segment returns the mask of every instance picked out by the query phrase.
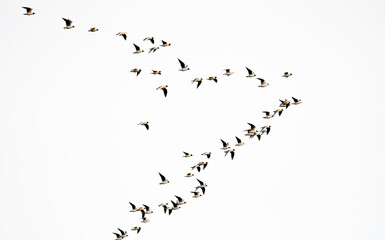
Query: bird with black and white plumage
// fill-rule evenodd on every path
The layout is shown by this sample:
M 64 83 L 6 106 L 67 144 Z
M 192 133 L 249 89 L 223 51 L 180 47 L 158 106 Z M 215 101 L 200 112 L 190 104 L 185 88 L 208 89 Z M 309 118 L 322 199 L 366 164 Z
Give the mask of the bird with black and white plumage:
M 195 78 L 196 79 L 192 80 L 192 83 L 197 82 L 197 87 L 195 88 L 199 88 L 199 87 L 202 83 L 203 79 L 201 78 Z
M 157 75 L 161 75 L 161 71 L 159 70 L 152 70 L 152 73 L 150 74 Z
M 205 152 L 200 155 L 204 155 L 209 159 L 211 156 L 211 152 Z
M 234 146 L 241 146 L 245 144 L 245 143 L 241 141 L 241 139 L 236 136 L 235 137 L 237 141 L 237 144 Z
M 63 28 L 66 29 L 71 29 L 75 27 L 75 26 L 72 25 L 72 21 L 70 19 L 62 18 L 65 22 L 66 23 L 66 27 Z
M 191 154 L 186 152 L 182 152 L 184 153 L 184 156 L 182 157 L 186 157 L 186 158 L 194 156 Z
M 230 149 L 225 151 L 225 157 L 229 152 L 231 156 L 232 161 L 233 160 L 235 153 L 235 149 Z
M 292 98 L 294 102 L 293 104 L 296 105 L 298 105 L 302 103 L 301 99 L 299 99 L 292 97 Z
M 225 69 L 226 72 L 222 75 L 230 76 L 234 74 L 234 72 L 231 72 L 230 69 Z
M 136 231 L 137 233 L 137 234 L 141 231 L 141 227 L 138 227 L 136 226 L 132 228 L 131 231 Z
M 133 69 L 130 71 L 136 73 L 137 77 L 140 73 L 141 71 L 141 69 L 133 68 L 135 69 Z
M 146 126 L 145 127 L 148 131 L 149 129 L 149 122 L 140 122 L 138 125 Z
M 181 71 L 187 71 L 191 69 L 187 66 L 189 65 L 187 65 L 182 61 L 178 58 L 179 64 L 180 62 L 181 69 L 178 70 Z
M 247 71 L 248 71 L 248 75 L 245 77 L 247 77 L 251 78 L 256 76 L 256 74 L 250 69 L 246 67 Z
M 200 188 L 201 189 L 203 194 L 205 194 L 205 189 L 207 186 L 207 184 L 202 181 L 198 179 L 196 179 L 199 183 L 200 185 L 196 187 L 196 191 Z
M 159 47 L 152 47 L 151 49 L 150 47 L 149 53 L 153 52 L 154 54 L 155 52 L 155 51 L 159 50 Z
M 147 37 L 142 41 L 147 41 L 145 40 L 152 42 L 150 43 L 154 44 L 154 37 Z
M 171 43 L 169 43 L 163 40 L 161 40 L 162 44 L 159 46 L 166 47 L 171 46 Z
M 23 14 L 26 15 L 30 16 L 35 14 L 36 13 L 32 11 L 33 9 L 29 7 L 21 7 L 24 8 L 26 11 L 27 12 Z
M 141 48 L 137 45 L 133 43 L 133 44 L 135 48 L 135 52 L 132 53 L 137 54 L 142 53 L 145 51 L 141 49 L 139 49 Z
M 270 84 L 268 83 L 263 79 L 261 78 L 256 78 L 261 81 L 261 84 L 257 87 L 262 87 L 263 88 L 268 86 Z
M 90 28 L 88 31 L 91 32 L 95 32 L 99 31 L 99 29 L 95 27 Z
M 163 92 L 165 97 L 167 97 L 168 90 L 167 89 L 168 85 L 164 85 L 166 86 L 160 86 L 155 90 L 157 90 L 161 89 Z
M 137 209 L 136 207 L 133 203 L 129 202 L 130 206 L 131 204 L 132 210 L 129 211 L 131 212 L 137 212 L 138 211 L 138 207 Z
M 120 233 L 116 233 L 114 232 L 112 233 L 116 235 L 116 240 L 121 240 L 126 237 L 127 237 L 127 231 L 124 231 L 119 228 L 118 229 Z
M 126 32 L 120 32 L 115 35 L 122 36 L 125 41 L 127 39 L 127 35 Z
M 164 174 L 163 176 L 160 172 L 159 175 L 160 175 L 162 182 L 158 184 L 162 185 L 170 183 L 169 182 L 169 180 L 165 178 L 167 177 L 164 177 Z
M 223 147 L 220 149 L 225 150 L 226 150 L 230 148 L 229 145 L 229 143 L 224 141 L 225 140 L 220 139 L 222 143 Z
M 293 75 L 292 73 L 286 72 L 281 76 L 287 78 Z
M 177 204 L 179 205 L 183 205 L 187 203 L 183 200 L 184 199 L 176 195 L 174 195 L 177 199 Z

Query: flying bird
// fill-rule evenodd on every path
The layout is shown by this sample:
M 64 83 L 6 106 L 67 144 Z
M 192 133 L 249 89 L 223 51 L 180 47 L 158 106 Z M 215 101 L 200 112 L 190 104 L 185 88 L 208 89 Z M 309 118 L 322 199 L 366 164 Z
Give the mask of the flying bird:
M 255 77 L 256 76 L 254 72 L 248 68 L 246 66 L 247 72 L 248 70 L 248 75 L 245 77 L 250 77 L 248 78 Z
M 171 46 L 171 43 L 167 43 L 166 41 L 161 40 L 162 42 L 163 43 L 159 46 L 166 47 Z
M 192 191 L 190 192 L 194 194 L 193 198 L 197 198 L 202 196 L 203 195 L 199 194 L 200 193 L 196 191 Z
M 138 235 L 139 231 L 140 233 L 141 227 L 136 227 L 138 226 L 134 227 L 130 230 L 132 231 L 136 231 Z
M 147 41 L 150 41 L 153 45 L 154 43 L 154 38 L 152 37 L 146 37 L 143 41 L 149 40 Z
M 283 111 L 283 109 L 279 109 L 277 110 L 279 115 L 280 117 Z
M 222 143 L 223 147 L 220 149 L 225 150 L 226 150 L 230 148 L 229 145 L 228 141 L 227 144 L 224 140 L 220 139 Z
M 161 89 L 163 92 L 165 97 L 167 97 L 167 93 L 168 93 L 167 89 L 168 85 L 164 85 L 166 86 L 161 86 L 156 89 L 157 90 Z
M 139 73 L 140 75 L 141 69 L 140 69 L 134 68 L 136 69 L 132 69 L 131 72 L 133 72 L 137 74 L 138 77 Z
M 144 204 L 143 205 L 145 208 L 145 213 L 147 214 L 151 214 L 154 212 L 150 210 L 150 207 Z
M 169 183 L 169 180 L 164 177 L 160 172 L 159 174 L 161 178 L 162 182 L 158 184 L 163 185 Z
M 181 66 L 181 70 L 180 68 L 179 71 L 187 71 L 191 69 L 187 67 L 189 66 L 187 65 L 182 61 L 178 58 L 178 60 Z
M 131 204 L 132 210 L 129 211 L 131 212 L 137 212 L 138 210 L 134 204 L 130 202 L 129 201 L 130 206 Z
M 122 36 L 124 39 L 125 41 L 127 39 L 127 35 L 126 32 L 120 32 L 115 35 Z
M 261 84 L 257 87 L 263 87 L 261 88 L 266 87 L 270 84 L 268 83 L 263 79 L 261 78 L 256 78 L 261 81 Z
M 281 102 L 280 107 L 285 107 L 287 109 L 290 105 L 291 104 L 290 101 L 289 102 L 286 98 L 283 102 L 283 100 L 278 100 Z
M 235 153 L 235 149 L 230 149 L 232 150 L 226 150 L 225 153 L 225 157 L 229 152 L 231 155 L 231 159 L 233 160 Z
M 205 152 L 200 155 L 204 155 L 209 159 L 211 156 L 211 152 Z
M 268 135 L 271 129 L 271 128 L 270 124 L 269 126 L 263 126 L 261 129 L 262 134 L 263 134 L 265 129 L 266 129 L 266 134 Z
M 91 28 L 87 31 L 91 32 L 95 32 L 100 30 L 96 28 L 94 26 L 93 28 Z
M 62 18 L 65 22 L 66 23 L 66 27 L 63 28 L 66 29 L 71 29 L 75 27 L 75 26 L 72 25 L 72 21 L 68 19 Z
M 199 86 L 200 86 L 202 82 L 202 78 L 194 78 L 196 79 L 192 80 L 192 83 L 197 82 L 197 88 L 199 88 Z
M 185 177 L 193 177 L 194 175 L 195 174 L 189 173 L 187 173 Z
M 120 233 L 121 234 L 116 233 L 112 233 L 116 235 L 117 239 L 115 240 L 121 240 L 125 237 L 127 237 L 127 232 L 122 230 L 118 228 L 118 229 Z
M 24 8 L 26 11 L 27 12 L 23 14 L 26 15 L 33 15 L 36 13 L 31 11 L 33 10 L 33 9 L 29 7 L 21 7 Z
M 192 157 L 193 155 L 186 152 L 182 152 L 186 155 L 182 156 L 187 158 L 189 157 Z
M 233 74 L 235 73 L 233 72 L 231 72 L 230 69 L 225 69 L 226 73 L 222 74 L 225 75 L 229 76 Z
M 177 199 L 178 200 L 177 203 L 178 205 L 182 205 L 187 203 L 180 197 L 175 195 L 174 195 Z
M 210 77 L 206 80 L 210 80 L 213 81 L 217 83 L 217 77 L 216 76 L 214 77 Z
M 205 194 L 205 189 L 207 186 L 207 184 L 206 184 L 200 180 L 198 179 L 196 180 L 199 182 L 200 186 L 196 187 L 196 191 L 197 190 L 200 188 L 201 189 L 203 194 Z
M 156 70 L 152 70 L 152 73 L 151 74 L 157 75 L 161 75 L 161 71 Z
M 144 52 L 144 50 L 140 49 L 140 47 L 135 44 L 133 44 L 135 48 L 135 50 L 134 54 L 138 54 Z
M 154 52 L 160 48 L 158 47 L 154 47 L 150 48 L 150 49 L 149 53 Z
M 292 73 L 286 72 L 285 72 L 282 77 L 288 78 L 289 77 L 293 75 Z
M 145 127 L 148 131 L 149 129 L 149 122 L 140 122 L 138 125 L 146 126 Z
M 171 200 L 171 202 L 173 206 L 172 210 L 176 210 L 180 209 L 180 206 L 178 204 Z
M 237 137 L 235 137 L 237 141 L 237 144 L 234 146 L 241 146 L 245 144 L 245 143 L 241 141 L 242 140 Z
M 302 103 L 301 100 L 302 99 L 297 99 L 293 97 L 292 98 L 294 102 L 294 105 L 298 105 Z
M 277 111 L 278 110 L 274 111 L 274 114 L 272 115 L 271 116 L 269 111 L 264 111 L 262 112 L 266 114 L 266 116 L 262 118 L 266 119 L 270 119 L 273 118 Z

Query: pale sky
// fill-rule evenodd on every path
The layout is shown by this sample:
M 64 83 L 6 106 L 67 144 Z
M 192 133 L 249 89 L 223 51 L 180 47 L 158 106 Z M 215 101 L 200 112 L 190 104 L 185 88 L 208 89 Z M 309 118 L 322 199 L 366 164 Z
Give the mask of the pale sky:
M 381 98 L 385 86 L 383 78 L 385 52 L 384 3 L 380 1 L 195 1 L 190 3 L 178 1 L 42 1 L 6 1 L 1 7 L 0 70 L 0 240 L 22 240 L 113 239 L 118 227 L 128 231 L 128 239 L 194 239 L 341 240 L 385 240 L 384 114 Z M 264 120 L 262 112 L 278 109 L 279 99 L 301 98 L 304 104 L 290 107 L 280 116 Z M 257 126 L 272 125 L 271 133 L 260 140 L 247 138 L 243 135 L 249 121 Z M 154 36 L 157 46 L 162 39 L 173 44 L 154 53 L 133 54 L 133 42 L 147 51 L 154 45 L 142 39 Z M 164 214 L 158 204 L 175 200 L 174 194 L 182 197 L 188 202 L 170 216 Z M 149 223 L 141 223 L 140 213 L 130 213 L 129 202 L 149 205 L 153 211 Z M 237 148 L 234 160 L 222 153 L 220 138 L 229 141 L 234 147 L 236 135 L 247 144 Z M 213 153 L 205 170 L 191 178 L 184 177 L 193 165 L 206 159 L 199 154 L 207 151 Z M 196 178 L 208 184 L 205 196 L 194 200 L 191 193 L 198 184 Z M 246 66 L 270 84 L 267 88 L 258 88 L 259 80 L 247 78 Z M 191 80 L 198 77 L 206 78 L 217 75 L 218 83 L 204 81 L 198 90 Z M 180 72 L 177 57 L 190 66 L 190 72 Z M 166 99 L 156 87 L 167 84 L 169 92 Z M 159 171 L 171 181 L 168 185 L 160 186 Z M 71 19 L 76 28 L 67 30 L 62 17 Z M 32 7 L 35 15 L 25 16 L 23 6 Z M 136 124 L 143 121 L 150 121 L 150 131 Z M 138 77 L 129 71 L 134 68 L 142 68 L 142 73 Z M 227 67 L 236 73 L 229 77 L 222 75 Z M 133 226 L 142 226 L 140 234 L 129 231 Z M 115 34 L 127 31 L 127 42 Z M 152 69 L 162 71 L 162 77 L 150 74 Z M 190 159 L 183 158 L 183 151 L 194 154 Z M 287 71 L 294 74 L 288 79 L 280 77 Z M 90 27 L 100 28 L 98 32 L 88 33 Z

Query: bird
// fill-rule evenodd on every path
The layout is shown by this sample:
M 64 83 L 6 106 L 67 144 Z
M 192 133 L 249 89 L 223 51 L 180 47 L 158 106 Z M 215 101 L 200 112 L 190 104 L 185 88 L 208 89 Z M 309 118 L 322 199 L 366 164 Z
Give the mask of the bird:
M 230 149 L 232 150 L 226 150 L 225 153 L 225 157 L 229 152 L 231 155 L 231 159 L 233 160 L 235 153 L 235 149 Z
M 205 152 L 200 155 L 204 155 L 209 159 L 211 156 L 211 152 Z
M 145 208 L 145 212 L 146 214 L 150 214 L 154 212 L 150 210 L 150 207 L 144 204 L 143 205 Z
M 251 128 L 243 131 L 246 131 L 250 133 L 251 132 L 255 132 L 256 127 L 254 127 L 256 126 L 250 123 L 248 123 L 250 127 Z
M 130 230 L 132 231 L 136 231 L 138 235 L 139 231 L 140 233 L 141 227 L 136 227 L 138 226 L 134 227 Z
M 285 107 L 287 109 L 290 105 L 291 104 L 289 100 L 285 99 L 284 101 L 282 100 L 278 100 L 281 102 L 280 107 Z
M 163 185 L 169 183 L 169 180 L 164 177 L 161 173 L 158 174 L 160 175 L 162 182 L 159 184 Z
M 263 79 L 261 78 L 256 78 L 261 81 L 261 84 L 257 87 L 263 87 L 261 88 L 266 87 L 270 84 L 268 83 Z
M 178 205 L 182 205 L 187 203 L 180 197 L 175 195 L 174 195 L 177 199 L 178 200 L 177 203 Z
M 152 37 L 146 37 L 143 41 L 149 40 L 147 41 L 150 41 L 153 45 L 154 43 L 154 38 Z
M 281 116 L 281 115 L 284 109 L 279 109 L 277 110 L 279 115 L 277 116 Z
M 241 146 L 245 144 L 245 143 L 241 141 L 242 140 L 237 137 L 235 137 L 237 141 L 237 144 L 234 146 Z
M 133 72 L 137 74 L 138 77 L 139 73 L 140 75 L 141 69 L 140 69 L 135 68 L 130 71 Z
M 262 132 L 256 132 L 256 135 L 259 141 L 261 140 L 261 136 L 265 133 L 265 130 L 260 131 Z
M 179 71 L 187 71 L 191 69 L 187 67 L 189 66 L 187 65 L 182 61 L 178 58 L 178 60 L 181 66 L 181 70 L 180 68 Z
M 26 15 L 33 15 L 36 13 L 31 11 L 33 10 L 33 9 L 29 7 L 21 7 L 24 8 L 26 11 L 27 12 L 23 14 Z
M 135 44 L 133 44 L 136 50 L 134 53 L 134 54 L 138 54 L 144 52 L 144 50 L 140 49 L 140 47 Z
M 87 31 L 91 32 L 95 32 L 100 30 L 96 28 L 94 26 L 93 28 L 91 28 Z
M 162 207 L 169 205 L 168 204 L 168 203 L 162 203 L 157 206 Z
M 226 73 L 222 74 L 225 75 L 229 76 L 233 74 L 234 74 L 234 72 L 230 72 L 230 69 L 225 69 Z
M 266 116 L 262 118 L 267 119 L 269 119 L 273 117 L 274 117 L 274 116 L 276 112 L 275 110 L 273 116 L 272 114 L 271 116 L 269 111 L 264 111 L 262 112 L 266 114 Z
M 162 43 L 160 46 L 165 47 L 171 46 L 171 43 L 167 43 L 166 41 L 162 40 L 161 39 Z
M 132 210 L 129 211 L 131 212 L 137 212 L 138 210 L 134 204 L 130 202 L 129 201 L 130 206 L 131 204 Z
M 154 52 L 160 48 L 158 47 L 154 47 L 150 48 L 150 49 L 149 53 Z
M 192 80 L 192 83 L 197 82 L 197 88 L 199 88 L 199 87 L 202 83 L 202 78 L 194 78 L 196 79 Z
M 122 230 L 118 228 L 118 229 L 120 233 L 121 234 L 116 233 L 112 233 L 116 235 L 117 239 L 117 240 L 121 240 L 125 237 L 127 237 L 127 232 Z
M 302 103 L 301 100 L 302 99 L 298 99 L 293 97 L 292 98 L 294 102 L 293 104 L 296 105 L 298 105 Z
M 71 29 L 75 27 L 75 26 L 72 25 L 72 21 L 68 19 L 62 18 L 65 22 L 66 23 L 66 27 L 63 28 L 66 29 Z
M 149 130 L 149 124 L 148 126 L 149 122 L 141 122 L 137 125 L 141 125 L 145 126 L 146 129 Z
M 203 195 L 199 194 L 200 193 L 196 191 L 192 191 L 190 192 L 194 194 L 193 198 L 197 198 L 202 196 Z
M 176 210 L 180 209 L 180 206 L 178 204 L 171 200 L 171 202 L 173 206 L 172 210 Z
M 192 157 L 193 155 L 186 152 L 182 152 L 186 155 L 182 156 L 187 158 L 188 157 Z
M 245 77 L 250 77 L 248 78 L 255 77 L 256 76 L 253 71 L 246 67 L 247 71 L 248 71 L 248 75 Z
M 293 75 L 292 73 L 286 72 L 285 72 L 282 77 L 286 77 L 287 78 Z
M 124 38 L 125 41 L 127 39 L 127 35 L 126 32 L 120 32 L 115 35 L 123 36 L 122 37 Z
M 161 89 L 163 92 L 165 97 L 167 97 L 167 91 L 168 93 L 167 89 L 168 85 L 164 85 L 166 86 L 160 86 L 155 90 L 157 90 Z
M 187 173 L 185 177 L 193 177 L 194 175 L 195 174 L 189 173 Z
M 200 180 L 198 179 L 196 180 L 199 182 L 200 186 L 196 187 L 196 191 L 197 190 L 200 188 L 201 189 L 203 194 L 205 194 L 205 189 L 207 186 L 207 184 L 206 184 Z
M 265 131 L 267 135 L 268 135 L 271 129 L 271 128 L 270 124 L 269 126 L 265 126 L 261 127 L 260 133 L 261 131 L 262 135 Z
M 213 81 L 217 83 L 217 77 L 216 76 L 214 77 L 210 77 L 206 80 L 210 80 Z
M 190 168 L 193 170 L 194 170 L 196 167 L 199 173 L 201 169 L 200 167 L 203 166 L 203 170 L 207 167 L 208 163 L 209 162 L 201 162 L 197 164 Z
M 161 75 L 161 71 L 156 70 L 152 70 L 152 73 L 151 74 L 157 75 Z
M 223 145 L 224 146 L 220 149 L 226 150 L 230 148 L 229 145 L 228 141 L 227 144 L 224 140 L 220 139 Z

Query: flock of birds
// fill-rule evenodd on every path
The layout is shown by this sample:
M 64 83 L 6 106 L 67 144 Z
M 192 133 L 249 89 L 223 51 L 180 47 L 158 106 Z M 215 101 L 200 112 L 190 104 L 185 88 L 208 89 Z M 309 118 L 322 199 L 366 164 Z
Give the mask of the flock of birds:
M 279 106 L 273 112 L 267 111 L 263 111 L 264 114 L 263 119 L 272 119 L 278 112 L 278 116 L 281 116 L 284 110 L 288 109 L 289 105 L 298 105 L 302 103 L 301 99 L 292 97 L 293 103 L 289 100 L 279 100 L 280 102 Z M 270 124 L 263 126 L 258 129 L 253 123 L 247 123 L 250 127 L 244 131 L 244 135 L 250 139 L 254 138 L 256 135 L 258 140 L 261 140 L 262 136 L 270 134 L 271 128 Z M 171 215 L 173 211 L 180 209 L 186 202 L 182 197 L 174 195 L 176 199 L 172 200 L 170 206 L 167 202 L 159 204 L 165 214 Z M 130 212 L 141 212 L 142 223 L 147 223 L 150 221 L 146 216 L 153 213 L 149 206 L 144 204 L 139 207 L 129 201 L 131 208 Z M 198 185 L 194 189 L 190 191 L 192 198 L 197 198 L 202 197 L 205 193 L 208 185 L 204 182 L 196 178 Z M 236 148 L 231 147 L 230 143 L 220 138 L 221 145 L 221 149 L 226 157 L 229 153 L 231 159 L 234 160 Z M 184 176 L 191 179 L 194 175 L 193 170 L 200 172 L 208 166 L 208 161 L 201 161 L 190 168 L 192 169 Z M 150 48 L 148 53 L 154 53 L 162 47 L 170 47 L 171 43 L 161 40 L 161 44 Z M 127 231 L 118 228 L 119 233 L 113 232 L 116 237 L 116 240 L 121 240 L 128 236 Z M 180 66 L 179 71 L 185 72 L 190 70 L 187 64 L 178 58 Z M 158 185 L 165 185 L 171 183 L 162 173 L 158 173 L 161 181 Z M 75 28 L 70 19 L 62 18 L 65 22 L 66 26 L 63 29 L 71 29 Z M 161 90 L 166 98 L 168 91 L 168 85 L 156 87 L 156 90 Z M 246 78 L 253 78 L 257 76 L 252 70 L 246 67 L 247 73 Z M 264 88 L 270 85 L 262 78 L 255 78 L 260 81 L 260 85 L 258 87 Z M 194 78 L 191 83 L 197 83 L 196 88 L 200 87 L 203 81 L 203 78 Z M 235 147 L 240 147 L 246 144 L 237 136 L 235 136 L 236 142 Z M 23 7 L 26 11 L 25 15 L 31 16 L 35 14 L 30 7 Z M 133 44 L 135 49 L 134 54 L 144 53 L 145 51 L 135 44 Z M 130 71 L 138 76 L 143 71 L 139 68 L 135 68 Z M 149 121 L 141 122 L 138 125 L 144 126 L 148 130 L 150 130 Z M 120 32 L 115 35 L 123 37 L 122 38 L 127 41 L 127 32 Z M 136 226 L 131 228 L 131 231 L 138 233 L 141 231 L 142 227 Z M 230 69 L 225 69 L 224 75 L 228 77 L 234 74 Z M 148 41 L 155 45 L 154 37 L 147 37 L 142 41 Z M 212 152 L 205 152 L 201 154 L 207 159 L 210 159 Z M 281 77 L 288 78 L 294 74 L 285 71 Z M 217 76 L 213 77 L 209 77 L 205 80 L 218 82 Z M 157 75 L 161 75 L 161 70 L 152 70 L 151 74 Z M 189 158 L 194 155 L 187 152 L 183 152 L 185 158 Z M 90 32 L 96 32 L 100 30 L 95 27 L 93 27 L 88 30 Z

